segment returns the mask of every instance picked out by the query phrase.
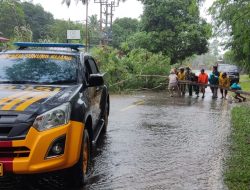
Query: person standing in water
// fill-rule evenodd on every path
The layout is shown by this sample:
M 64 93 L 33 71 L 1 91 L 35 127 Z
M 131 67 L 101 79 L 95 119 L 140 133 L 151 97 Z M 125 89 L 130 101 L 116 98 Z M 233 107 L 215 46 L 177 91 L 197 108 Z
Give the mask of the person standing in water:
M 210 87 L 213 95 L 212 97 L 213 99 L 218 98 L 217 94 L 218 90 L 218 87 L 217 87 L 219 84 L 219 76 L 220 74 L 217 69 L 217 66 L 213 66 L 213 72 L 211 73 L 209 78 L 209 82 L 212 86 Z
M 178 81 L 185 80 L 185 74 L 184 69 L 185 68 L 181 67 L 179 72 L 178 73 Z M 186 87 L 186 85 L 184 84 L 179 84 L 179 87 L 180 93 L 183 97 L 185 95 Z
M 227 96 L 228 90 L 226 89 L 230 87 L 230 80 L 227 76 L 227 72 L 226 74 L 225 72 L 221 74 L 219 78 L 219 86 L 221 87 L 220 90 L 222 96 L 221 99 L 228 99 L 226 98 Z
M 200 87 L 201 91 L 202 95 L 203 93 L 202 98 L 206 97 L 205 96 L 205 90 L 206 86 L 208 83 L 208 77 L 207 72 L 206 74 L 204 69 L 201 69 L 201 73 L 199 74 L 198 81 L 199 84 L 202 84 L 201 89 Z
M 170 96 L 173 97 L 174 93 L 174 92 L 179 91 L 178 84 L 178 79 L 177 75 L 176 75 L 174 70 L 172 69 L 168 78 L 169 78 L 169 82 L 168 89 L 170 93 Z

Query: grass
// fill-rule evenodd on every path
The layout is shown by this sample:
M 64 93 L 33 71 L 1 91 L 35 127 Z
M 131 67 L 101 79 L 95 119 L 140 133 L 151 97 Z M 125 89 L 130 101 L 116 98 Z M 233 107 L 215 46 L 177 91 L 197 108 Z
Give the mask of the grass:
M 229 189 L 230 190 L 250 190 L 250 107 L 243 106 L 233 108 L 232 113 L 232 142 L 230 150 L 230 155 L 225 162 L 227 167 L 225 173 L 225 182 Z
M 249 75 L 241 75 L 240 78 L 240 84 L 243 90 L 244 91 L 248 91 L 249 93 L 250 89 L 250 80 Z

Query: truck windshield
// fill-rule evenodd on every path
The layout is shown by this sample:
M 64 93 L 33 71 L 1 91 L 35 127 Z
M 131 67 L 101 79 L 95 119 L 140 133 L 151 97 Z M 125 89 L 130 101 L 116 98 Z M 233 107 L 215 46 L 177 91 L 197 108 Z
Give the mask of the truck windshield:
M 13 54 L 4 53 L 0 55 L 0 83 L 42 83 L 44 84 L 74 83 L 77 81 L 77 62 L 75 56 L 68 55 L 48 54 L 29 54 L 25 53 L 21 54 L 19 53 Z

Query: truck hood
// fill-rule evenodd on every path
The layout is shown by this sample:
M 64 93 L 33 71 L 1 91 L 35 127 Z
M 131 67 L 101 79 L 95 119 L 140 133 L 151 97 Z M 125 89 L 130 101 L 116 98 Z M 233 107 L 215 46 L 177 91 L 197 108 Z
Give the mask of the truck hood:
M 51 109 L 64 103 L 72 100 L 72 98 L 76 97 L 77 93 L 81 87 L 81 85 L 61 86 L 51 86 L 43 85 L 45 86 L 37 85 L 10 85 L 0 84 L 0 141 L 3 140 L 24 139 L 28 131 L 32 125 L 37 115 L 38 115 Z
M 69 101 L 76 92 L 80 85 L 62 86 L 35 85 L 12 85 L 0 84 L 0 112 L 4 111 L 27 112 L 37 113 L 46 111 L 62 104 Z

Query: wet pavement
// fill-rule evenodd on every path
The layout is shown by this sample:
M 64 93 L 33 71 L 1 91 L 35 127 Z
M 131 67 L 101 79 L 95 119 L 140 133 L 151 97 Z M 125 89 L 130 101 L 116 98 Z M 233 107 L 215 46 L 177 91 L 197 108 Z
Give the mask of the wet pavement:
M 192 97 L 178 98 L 171 98 L 166 94 L 162 92 L 160 93 L 147 93 L 133 95 L 111 96 L 111 110 L 107 134 L 96 145 L 91 169 L 90 176 L 84 189 L 89 190 L 134 189 L 153 190 L 157 189 L 176 190 L 205 190 L 216 189 L 214 190 L 226 189 L 223 183 L 223 161 L 227 151 L 228 137 L 230 129 L 230 117 L 229 112 L 230 106 L 227 101 L 219 100 L 212 100 L 210 93 L 204 99 Z
M 230 104 L 226 101 L 220 99 L 212 101 L 211 94 L 207 94 L 204 100 L 200 98 L 191 97 L 173 98 L 169 97 L 166 92 L 152 93 L 147 92 L 130 95 L 111 95 L 111 109 L 107 133 L 101 137 L 95 146 L 92 154 L 91 170 L 85 186 L 82 190 L 222 190 L 226 189 L 223 183 L 223 167 L 225 155 L 227 154 L 228 137 L 230 130 Z M 53 181 L 48 183 L 44 181 L 34 187 L 30 187 L 30 189 L 55 189 L 59 185 Z

